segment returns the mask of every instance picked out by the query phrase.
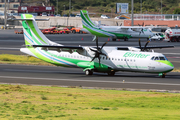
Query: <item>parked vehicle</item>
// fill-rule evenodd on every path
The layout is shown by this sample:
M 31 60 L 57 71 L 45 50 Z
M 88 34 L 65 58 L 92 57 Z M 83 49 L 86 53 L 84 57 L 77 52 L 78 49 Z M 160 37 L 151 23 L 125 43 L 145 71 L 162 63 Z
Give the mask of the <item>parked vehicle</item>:
M 103 15 L 102 13 L 101 18 L 105 19 L 109 19 L 110 17 L 106 15 Z
M 23 34 L 23 30 L 20 31 L 16 30 L 13 32 L 16 34 Z
M 172 42 L 180 42 L 180 29 L 176 28 L 174 29 L 167 29 L 165 32 L 165 41 Z
M 70 17 L 75 17 L 77 15 L 73 14 L 70 14 Z
M 81 28 L 77 27 L 75 27 L 71 29 L 71 32 L 75 34 L 76 33 L 81 33 L 79 34 L 87 33 L 83 31 L 82 32 Z
M 74 17 L 82 17 L 80 16 L 82 15 L 78 14 Z
M 62 17 L 61 16 L 60 14 L 58 14 L 54 16 L 58 17 Z
M 68 15 L 66 14 L 64 14 L 63 17 L 68 17 Z
M 151 40 L 163 40 L 164 38 L 157 33 L 155 35 L 151 37 Z
M 125 15 L 120 15 L 122 16 L 118 16 L 113 19 L 129 19 L 131 18 Z
M 65 29 L 67 28 L 59 29 L 55 28 L 57 27 L 51 27 L 53 28 L 41 30 L 43 34 L 69 34 L 70 32 L 70 30 Z
M 47 14 L 48 13 L 44 12 L 43 11 L 42 16 L 47 16 Z

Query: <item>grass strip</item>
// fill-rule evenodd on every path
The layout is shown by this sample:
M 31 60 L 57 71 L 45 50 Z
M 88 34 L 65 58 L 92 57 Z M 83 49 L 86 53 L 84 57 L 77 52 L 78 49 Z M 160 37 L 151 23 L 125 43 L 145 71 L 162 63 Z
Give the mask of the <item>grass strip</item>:
M 51 64 L 43 61 L 39 59 L 32 56 L 26 55 L 21 55 L 5 54 L 0 54 L 0 64 L 18 64 L 33 65 L 38 65 L 51 66 L 55 66 Z M 180 72 L 180 68 L 176 68 L 171 72 Z
M 26 55 L 20 55 L 6 54 L 0 54 L 0 63 L 3 64 L 18 64 L 33 65 L 42 65 L 49 66 L 53 66 L 52 64 L 45 62 L 39 59 L 32 56 Z
M 5 120 L 25 119 L 30 120 L 30 119 L 35 120 L 45 119 L 50 120 L 57 120 L 61 119 L 66 120 L 162 120 L 176 120 L 180 119 L 180 93 L 168 93 L 148 92 L 130 91 L 95 89 L 83 89 L 79 87 L 64 88 L 56 86 L 41 86 L 19 85 L 12 85 L 0 84 L 0 119 Z

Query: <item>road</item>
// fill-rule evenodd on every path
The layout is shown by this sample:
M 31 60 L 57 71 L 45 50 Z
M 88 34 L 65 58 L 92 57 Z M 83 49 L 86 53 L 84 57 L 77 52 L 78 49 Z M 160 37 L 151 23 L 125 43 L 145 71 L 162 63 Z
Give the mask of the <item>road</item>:
M 74 86 L 97 87 L 120 88 L 145 89 L 150 89 L 173 90 L 180 90 L 180 73 L 171 72 L 167 74 L 166 78 L 159 78 L 157 74 L 135 73 L 123 72 L 119 72 L 114 76 L 110 77 L 103 73 L 95 73 L 91 76 L 85 76 L 84 72 L 80 69 L 70 68 L 55 67 L 39 66 L 12 65 L 0 65 L 0 83 L 17 83 L 28 84 L 49 85 Z M 0 53 L 11 54 L 24 54 L 19 51 L 24 43 L 24 39 L 22 34 L 14 34 L 12 30 L 0 30 Z M 64 45 L 71 45 L 76 46 L 74 45 L 89 46 L 95 46 L 95 42 L 92 42 L 92 36 L 88 34 L 60 34 L 56 35 L 45 35 L 52 41 L 60 43 Z M 162 41 L 153 41 L 148 45 L 174 45 L 176 48 L 160 49 L 153 50 L 156 52 L 161 52 L 174 64 L 175 68 L 180 68 L 180 43 L 174 42 L 175 43 L 170 43 Z M 106 38 L 99 38 L 99 45 L 101 45 L 105 42 L 108 42 L 107 46 L 138 46 L 138 39 L 131 39 L 128 41 L 118 40 L 114 42 L 109 40 Z M 141 40 L 142 45 L 146 44 L 146 39 Z M 123 79 L 125 81 L 123 84 Z

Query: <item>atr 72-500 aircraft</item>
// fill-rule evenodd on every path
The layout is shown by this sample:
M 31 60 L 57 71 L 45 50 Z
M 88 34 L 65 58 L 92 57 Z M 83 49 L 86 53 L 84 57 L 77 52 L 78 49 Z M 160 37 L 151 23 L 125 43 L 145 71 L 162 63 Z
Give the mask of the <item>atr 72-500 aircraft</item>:
M 152 47 L 148 47 L 147 44 L 142 48 L 139 41 L 139 47 L 103 47 L 107 44 L 105 42 L 100 48 L 98 45 L 98 41 L 96 41 L 96 47 L 86 46 L 64 46 L 51 41 L 39 30 L 37 25 L 33 16 L 29 14 L 22 14 L 21 17 L 23 28 L 26 48 L 21 48 L 20 51 L 29 55 L 33 56 L 50 63 L 58 66 L 69 67 L 82 68 L 86 75 L 91 75 L 95 72 L 101 72 L 106 73 L 109 75 L 113 75 L 119 71 L 127 71 L 136 72 L 155 73 L 160 75 L 164 78 L 166 73 L 172 71 L 174 67 L 168 59 L 164 55 L 160 53 L 150 52 L 144 52 L 149 49 L 156 48 L 161 48 L 174 47 L 172 46 Z
M 100 37 L 108 37 L 112 38 L 113 41 L 116 41 L 116 39 L 124 39 L 124 41 L 125 41 L 132 37 L 135 38 L 149 38 L 151 35 L 151 37 L 155 35 L 156 34 L 152 33 L 151 29 L 146 27 L 136 26 L 99 26 L 94 24 L 89 17 L 88 12 L 89 11 L 83 10 L 80 11 L 81 15 L 83 28 L 82 30 L 96 36 L 93 38 Z

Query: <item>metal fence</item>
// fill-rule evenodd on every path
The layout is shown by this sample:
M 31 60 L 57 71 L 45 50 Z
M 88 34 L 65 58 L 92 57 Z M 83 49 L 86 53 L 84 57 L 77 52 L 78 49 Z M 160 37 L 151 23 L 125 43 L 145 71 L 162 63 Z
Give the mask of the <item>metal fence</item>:
M 134 20 L 180 20 L 180 14 L 134 14 Z

